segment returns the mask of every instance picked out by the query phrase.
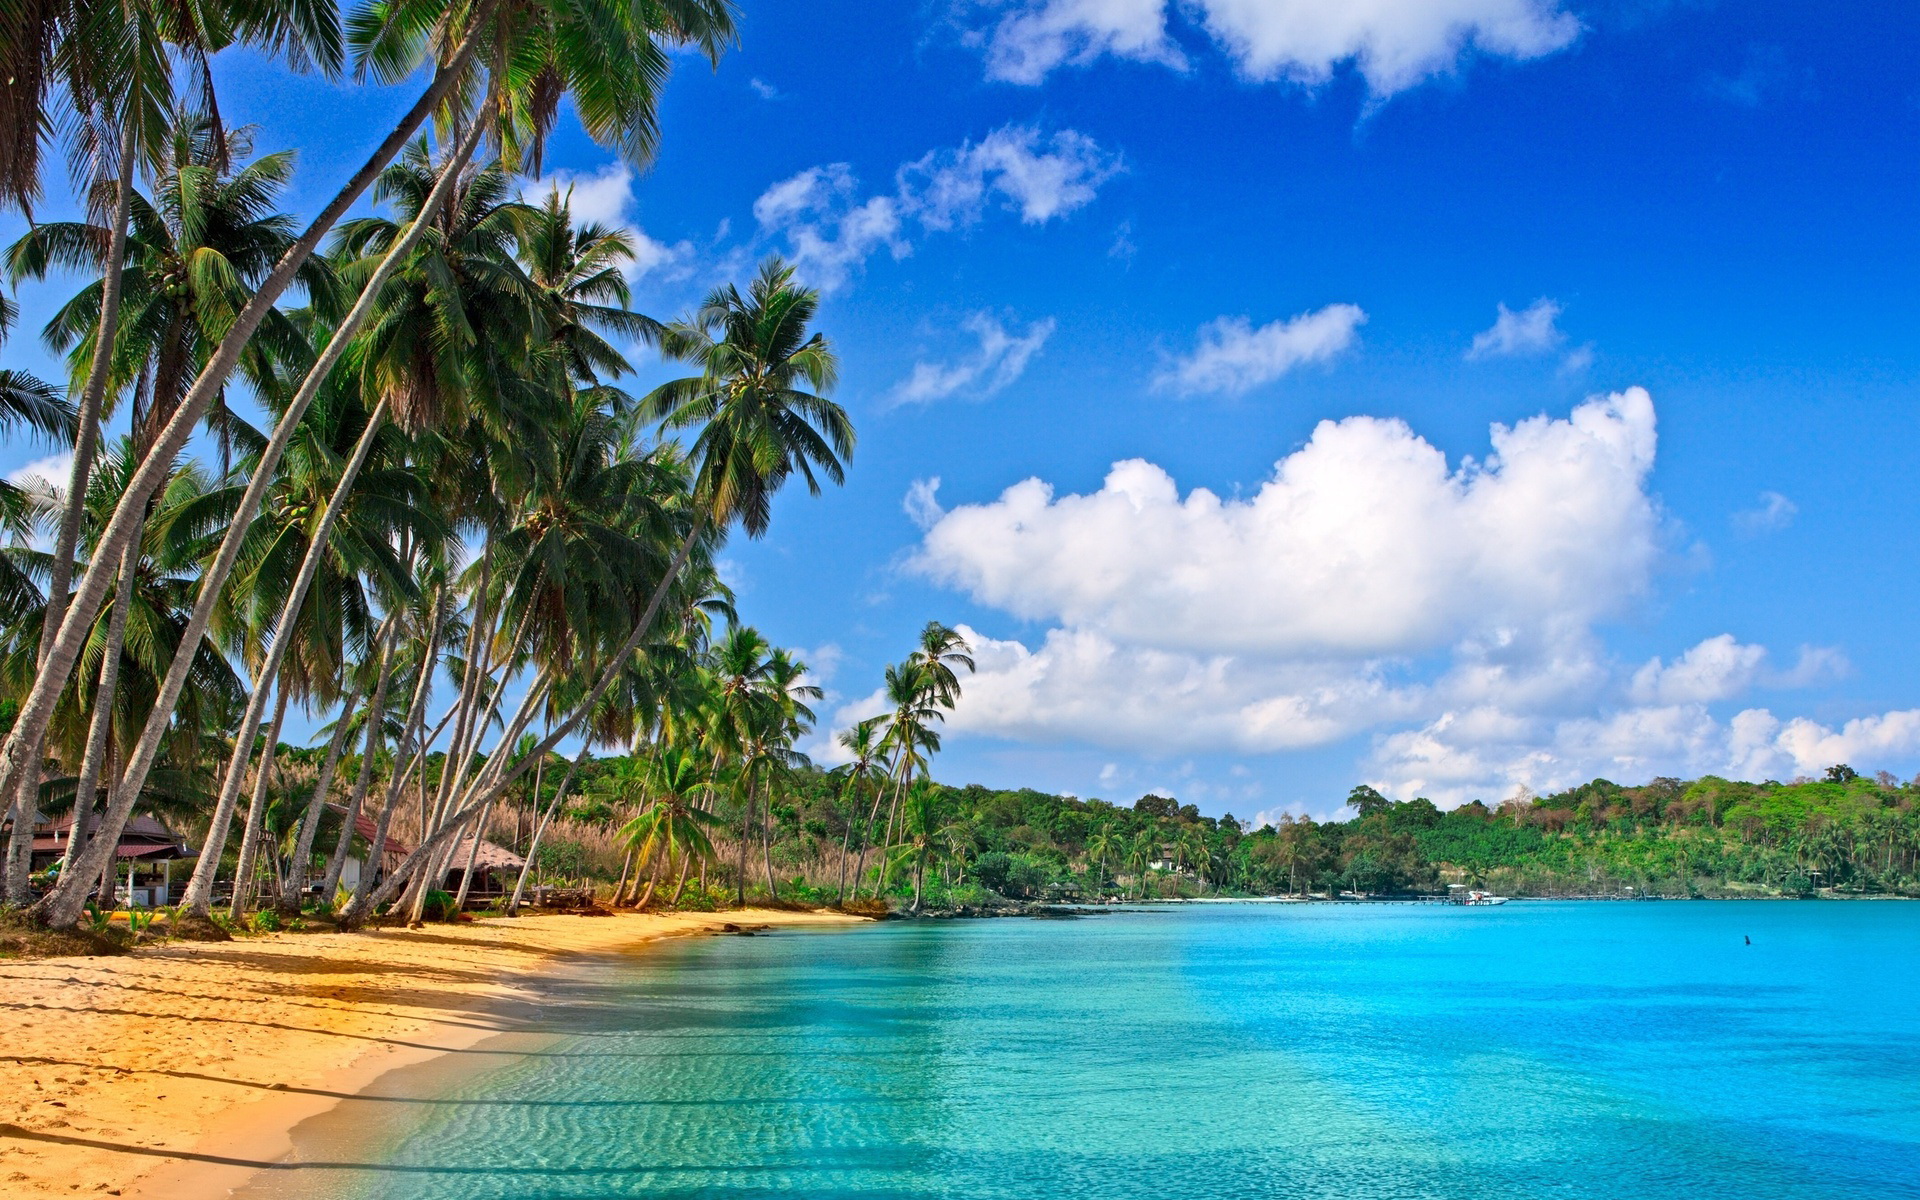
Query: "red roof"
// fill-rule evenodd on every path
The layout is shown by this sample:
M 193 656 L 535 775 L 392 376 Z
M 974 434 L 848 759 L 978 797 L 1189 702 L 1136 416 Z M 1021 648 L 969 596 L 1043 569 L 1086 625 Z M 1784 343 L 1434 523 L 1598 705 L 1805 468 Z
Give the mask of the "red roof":
M 371 846 L 377 832 L 376 822 L 363 809 L 355 815 L 355 834 Z M 383 856 L 396 856 L 402 858 L 412 853 L 413 847 L 400 840 L 389 832 L 383 848 Z M 327 807 L 337 814 L 344 814 L 346 806 L 329 803 Z
M 123 859 L 161 859 L 193 857 L 197 852 L 181 838 L 152 817 L 135 814 L 127 821 L 116 847 L 116 857 Z M 37 854 L 60 854 L 65 852 L 73 816 L 67 814 L 37 828 L 33 842 L 33 852 Z

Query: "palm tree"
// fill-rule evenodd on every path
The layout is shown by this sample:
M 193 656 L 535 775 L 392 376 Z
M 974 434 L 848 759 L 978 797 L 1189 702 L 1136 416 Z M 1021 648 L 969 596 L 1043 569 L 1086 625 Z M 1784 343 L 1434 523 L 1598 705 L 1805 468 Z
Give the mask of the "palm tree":
M 913 883 L 913 899 L 910 911 L 917 914 L 922 908 L 926 867 L 942 852 L 942 842 L 936 788 L 931 781 L 923 779 L 914 784 L 907 792 L 902 809 L 902 841 L 892 854 L 895 864 L 911 867 Z
M 622 828 L 621 835 L 634 850 L 639 863 L 652 864 L 645 890 L 635 905 L 644 909 L 654 894 L 662 869 L 678 856 L 681 864 L 680 879 L 672 900 L 677 903 L 692 861 L 712 859 L 714 850 L 707 830 L 720 825 L 720 818 L 695 803 L 695 797 L 712 788 L 710 774 L 700 755 L 685 747 L 663 747 L 655 756 L 656 791 L 647 809 Z
M 624 641 L 605 658 L 598 679 L 543 742 L 543 752 L 573 732 L 621 678 L 627 661 L 654 629 L 655 622 L 699 544 L 721 538 L 736 522 L 752 537 L 763 535 L 771 518 L 771 497 L 796 474 L 817 494 L 821 475 L 840 483 L 855 437 L 846 412 L 823 395 L 837 377 L 837 362 L 824 336 L 807 330 L 818 306 L 818 293 L 795 285 L 792 270 L 775 258 L 764 265 L 744 296 L 732 285 L 716 290 L 693 317 L 670 328 L 662 339 L 668 355 L 700 365 L 701 374 L 664 383 L 639 403 L 640 419 L 659 421 L 664 430 L 699 429 L 691 450 L 693 465 L 692 499 L 677 550 Z M 510 770 L 488 782 L 495 789 L 510 785 L 517 776 Z M 462 805 L 476 812 L 486 798 L 476 793 Z
M 252 285 L 264 276 L 291 239 L 291 223 L 273 210 L 291 170 L 291 155 L 269 155 L 235 171 L 230 164 L 251 151 L 248 131 L 224 131 L 202 113 L 176 113 L 153 200 L 131 195 L 131 234 L 124 239 L 126 267 L 121 277 L 126 300 L 106 368 L 112 396 L 130 395 L 136 450 L 143 450 L 175 413 L 182 388 Z M 108 232 L 81 222 L 56 222 L 35 227 L 7 250 L 8 268 L 13 280 L 43 278 L 50 269 L 105 268 L 97 258 Z M 86 286 L 51 317 L 43 337 L 53 348 L 69 350 L 74 374 L 95 360 L 104 281 Z M 264 327 L 263 344 L 292 350 L 300 339 L 277 313 Z M 307 287 L 322 295 L 329 289 L 328 273 L 315 267 L 302 275 Z M 50 592 L 57 606 L 66 601 L 57 548 Z
M 859 815 L 861 791 L 871 786 L 874 792 L 874 808 L 878 806 L 880 790 L 875 771 L 884 755 L 885 746 L 882 740 L 883 723 L 880 718 L 868 718 L 841 732 L 837 739 L 841 747 L 852 755 L 852 760 L 834 772 L 843 776 L 841 799 L 845 821 L 836 904 L 843 903 L 846 895 L 847 865 L 853 832 Z M 871 812 L 861 824 L 863 857 L 873 817 Z M 859 876 L 856 872 L 855 883 L 857 889 Z
M 733 793 L 741 808 L 736 868 L 737 902 L 744 906 L 747 856 L 754 813 L 756 776 L 752 757 L 760 732 L 778 720 L 779 712 L 773 677 L 772 647 L 756 629 L 737 625 L 713 649 L 713 667 L 716 689 L 703 733 L 710 750 L 715 775 L 728 766 L 733 767 Z
M 932 724 L 945 718 L 929 663 L 911 654 L 906 662 L 886 668 L 883 693 L 891 707 L 885 741 L 894 758 L 889 772 L 892 796 L 882 838 L 882 864 L 877 894 L 884 894 L 892 865 L 887 855 L 892 843 L 900 801 L 913 781 L 916 771 L 924 767 L 929 756 L 940 748 L 942 738 Z
M 1117 834 L 1111 821 L 1102 823 L 1086 843 L 1085 850 L 1090 862 L 1102 873 L 1102 878 L 1108 878 L 1111 874 L 1106 865 L 1123 846 L 1122 838 Z
M 933 699 L 942 707 L 951 710 L 957 702 L 962 690 L 954 667 L 963 667 L 970 675 L 975 669 L 970 645 L 959 633 L 937 621 L 930 621 L 922 630 L 919 645 L 910 657 L 926 666 L 927 686 Z
M 573 90 L 588 133 L 640 158 L 654 146 L 656 100 L 668 68 L 664 43 L 693 44 L 715 59 L 733 39 L 730 0 L 675 0 L 642 6 L 608 5 L 607 0 L 523 5 L 502 11 L 500 0 L 479 0 L 462 23 L 442 23 L 438 7 L 401 5 L 361 28 L 360 65 L 396 79 L 409 75 L 430 49 L 444 48 L 427 91 L 375 153 L 295 242 L 237 317 L 141 465 L 102 540 L 108 557 L 127 541 L 133 520 L 236 365 L 247 340 L 325 234 L 420 126 L 466 77 L 475 51 L 489 32 L 496 38 L 496 62 L 512 62 L 523 71 L 495 82 L 477 120 L 472 121 L 441 181 L 447 186 L 496 114 L 505 109 L 510 129 L 524 117 L 538 135 L 565 93 Z M 55 695 L 71 672 L 79 638 L 64 621 L 9 734 L 0 768 L 0 797 L 12 793 L 39 741 Z M 250 524 L 269 476 L 319 382 L 330 371 L 385 284 L 385 275 L 374 272 L 282 419 L 236 512 L 236 530 Z M 197 637 L 230 570 L 238 545 L 229 537 L 205 573 L 189 632 Z M 71 604 L 89 622 L 104 598 L 105 580 L 88 578 Z M 163 732 L 150 726 L 131 767 L 144 775 Z M 187 664 L 176 663 L 162 692 L 164 710 L 183 685 Z M 405 237 L 386 257 L 392 268 L 411 245 Z M 429 211 L 445 196 L 437 187 Z M 409 237 L 425 231 L 417 220 Z

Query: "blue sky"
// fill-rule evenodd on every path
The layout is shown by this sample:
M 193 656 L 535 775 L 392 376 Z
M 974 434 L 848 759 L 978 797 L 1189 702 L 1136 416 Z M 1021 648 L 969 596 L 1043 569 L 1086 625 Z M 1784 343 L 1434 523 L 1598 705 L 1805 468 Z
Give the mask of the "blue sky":
M 853 718 L 929 617 L 967 626 L 983 660 L 935 772 L 946 781 L 1033 786 L 1125 801 L 1161 789 L 1214 813 L 1332 812 L 1355 781 L 1451 803 L 1607 776 L 1629 783 L 1660 773 L 1788 778 L 1839 761 L 1910 776 L 1920 765 L 1909 463 L 1920 399 L 1917 14 L 1867 4 L 1581 3 L 1574 0 L 1387 0 L 1356 16 L 1343 0 L 1024 0 L 910 4 L 745 2 L 742 49 L 714 72 L 688 59 L 668 90 L 659 162 L 635 175 L 564 124 L 549 159 L 581 207 L 644 232 L 639 306 L 665 317 L 777 250 L 828 291 L 820 325 L 836 342 L 861 443 L 844 490 L 783 498 L 770 537 L 726 555 L 749 619 L 817 664 L 835 724 Z M 221 65 L 227 116 L 260 123 L 259 147 L 302 146 L 300 208 L 329 191 L 406 95 L 296 80 L 239 57 Z M 22 294 L 30 330 L 55 291 Z M 7 356 L 33 366 L 41 352 L 17 334 Z

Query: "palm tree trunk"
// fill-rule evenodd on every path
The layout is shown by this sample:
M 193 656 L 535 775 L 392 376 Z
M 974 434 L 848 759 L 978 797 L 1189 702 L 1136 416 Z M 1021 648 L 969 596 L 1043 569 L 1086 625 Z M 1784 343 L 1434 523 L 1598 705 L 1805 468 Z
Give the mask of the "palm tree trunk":
M 482 552 L 480 577 L 476 591 L 466 650 L 467 671 L 463 680 L 457 707 L 459 713 L 436 797 L 436 806 L 444 805 L 453 788 L 456 763 L 465 764 L 473 709 L 479 695 L 481 683 L 490 673 L 491 638 L 484 636 L 491 616 L 486 610 L 486 595 L 490 581 L 492 561 L 492 542 L 490 538 Z
M 253 334 L 334 224 L 348 211 L 462 77 L 500 0 L 480 0 L 458 47 L 393 131 L 287 250 L 233 322 L 134 473 L 94 550 L 96 561 L 117 561 L 151 497 L 168 475 L 210 405 L 221 393 Z M 38 765 L 38 753 L 57 702 L 70 676 L 112 579 L 89 571 L 72 599 L 0 753 L 0 796 L 13 795 Z M 249 526 L 287 444 L 304 413 L 291 408 L 283 416 L 254 473 L 218 555 L 203 575 L 199 597 L 181 645 L 186 651 L 198 645 Z M 127 818 L 116 810 L 139 792 L 170 721 L 193 657 L 176 655 L 139 748 L 130 758 L 116 805 L 102 828 L 116 839 Z M 354 311 L 364 313 L 405 253 L 398 243 L 369 280 Z M 451 187 L 451 174 L 436 189 L 402 241 L 416 240 Z M 58 914 L 73 911 L 62 927 L 78 922 L 79 906 L 62 902 Z M 470 137 L 476 141 L 487 120 L 476 120 Z
M 356 824 L 370 787 L 376 751 L 381 741 L 386 702 L 394 666 L 393 643 L 399 629 L 397 621 L 378 645 L 379 662 L 375 689 L 367 710 L 360 763 L 355 783 L 343 815 L 341 828 L 323 874 L 318 900 L 321 905 L 331 909 L 352 841 Z M 377 864 L 370 858 L 366 869 L 371 870 Z M 347 725 L 347 714 L 343 712 L 340 724 Z
M 268 793 L 276 762 L 276 751 L 290 692 L 287 679 L 278 677 L 273 717 L 256 775 L 254 792 L 248 810 L 233 886 L 229 917 L 237 922 L 243 914 L 248 895 L 252 888 L 258 848 L 268 801 Z M 202 862 L 217 867 L 217 858 L 202 857 Z M 201 864 L 196 864 L 196 878 Z
M 636 848 L 630 844 L 623 859 L 623 866 L 613 894 L 612 906 L 616 908 L 622 907 L 625 899 L 628 878 L 634 864 Z
M 373 909 L 366 903 L 372 887 L 372 877 L 380 862 L 391 821 L 401 802 L 406 781 L 417 760 L 423 778 L 427 746 L 421 743 L 419 755 L 414 755 L 415 740 L 422 726 L 438 653 L 445 613 L 441 589 L 436 588 L 430 598 L 432 617 L 427 638 L 422 646 L 414 691 L 402 728 L 402 738 L 394 758 L 392 770 L 367 862 L 348 905 L 339 912 L 341 924 L 356 924 Z
M 81 852 L 81 843 L 92 833 L 97 790 L 108 747 L 126 626 L 138 561 L 138 546 L 131 544 L 122 557 L 114 604 L 109 616 L 107 635 L 93 700 L 94 709 L 76 787 L 73 814 L 58 876 L 64 876 Z
M 300 823 L 293 851 L 286 863 L 280 883 L 279 910 L 286 915 L 299 915 L 301 899 L 326 798 L 350 733 L 350 718 L 359 697 L 358 686 L 351 686 L 341 705 L 324 760 Z M 389 616 L 387 629 L 383 629 L 376 639 L 376 646 L 384 643 L 395 620 Z
M 672 850 L 670 842 L 664 852 L 655 857 L 644 892 L 636 901 L 634 907 L 643 910 L 649 905 L 655 892 L 662 869 L 670 860 Z
M 583 746 L 558 788 L 554 799 L 536 825 L 507 912 L 507 916 L 516 916 L 523 899 L 526 885 L 532 868 L 535 863 L 540 842 L 548 825 L 563 804 L 568 790 L 579 768 L 587 757 L 589 747 Z
M 691 863 L 691 855 L 683 855 L 680 874 L 672 897 L 668 906 L 677 908 L 681 900 L 686 883 Z M 705 865 L 703 861 L 702 870 L 702 887 L 704 891 L 704 875 Z
M 862 842 L 854 874 L 854 893 L 857 898 L 864 874 L 867 853 L 870 848 L 868 837 L 873 822 L 877 819 L 878 811 L 885 790 L 877 787 L 874 792 L 874 798 L 862 832 Z
M 706 527 L 705 516 L 697 513 L 687 534 L 652 595 L 646 608 L 622 645 L 607 661 L 607 665 L 593 687 L 572 710 L 529 755 L 529 759 L 535 759 L 548 753 L 571 733 L 600 702 L 618 679 L 646 634 L 652 627 L 661 607 Z M 524 761 L 493 780 L 489 786 L 502 790 L 518 780 L 531 763 Z
M 843 839 L 842 854 L 839 863 L 839 876 L 835 904 L 843 904 L 846 894 L 847 862 L 850 852 L 851 840 L 854 824 L 854 818 L 857 814 L 857 793 L 847 813 Z M 854 777 L 850 776 L 842 798 L 844 803 L 846 799 L 845 793 L 852 790 Z
M 763 849 L 763 861 L 768 884 L 770 901 L 778 903 L 778 890 L 771 862 L 772 816 L 772 804 L 771 783 L 769 782 L 763 804 L 761 825 Z
M 481 842 L 487 832 L 492 811 L 493 803 L 489 802 L 476 825 L 471 841 L 464 868 L 461 885 L 455 899 L 454 908 L 455 915 L 462 912 L 470 892 L 473 874 Z
M 75 446 L 58 534 L 50 563 L 47 600 L 36 662 L 44 665 L 64 621 L 91 469 L 98 452 L 100 417 L 117 332 L 133 176 L 137 155 L 137 123 L 123 119 L 113 216 L 107 256 L 103 266 L 101 310 L 94 351 L 79 405 Z M 30 866 L 31 820 L 35 788 L 28 787 L 27 779 L 38 781 L 38 771 L 22 772 L 13 797 L 14 822 L 8 848 L 6 895 L 10 904 L 23 905 L 27 899 L 26 867 Z M 44 725 L 34 744 L 21 748 L 26 761 L 38 761 L 44 750 Z M 80 824 L 77 814 L 69 830 L 69 855 Z M 117 673 L 117 653 L 109 658 Z M 21 864 L 16 889 L 16 860 Z M 123 550 L 121 574 L 126 575 Z
M 747 859 L 752 817 L 754 808 L 754 793 L 750 784 L 744 791 L 744 801 L 737 857 L 736 884 L 737 892 L 737 902 L 740 907 L 745 907 L 745 880 L 747 876 Z

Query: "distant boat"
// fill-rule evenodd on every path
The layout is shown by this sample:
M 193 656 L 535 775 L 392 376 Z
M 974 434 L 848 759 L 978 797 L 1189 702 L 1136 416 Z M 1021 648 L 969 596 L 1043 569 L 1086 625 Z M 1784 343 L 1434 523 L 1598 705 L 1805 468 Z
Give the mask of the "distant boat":
M 1492 906 L 1506 904 L 1509 898 L 1478 889 L 1469 889 L 1459 884 L 1450 884 L 1448 892 L 1447 902 L 1467 906 Z

